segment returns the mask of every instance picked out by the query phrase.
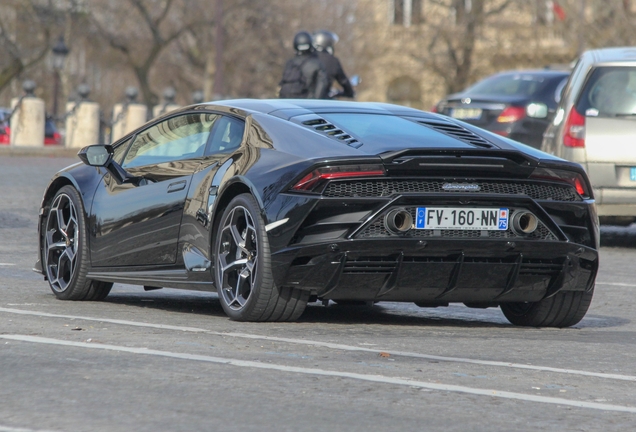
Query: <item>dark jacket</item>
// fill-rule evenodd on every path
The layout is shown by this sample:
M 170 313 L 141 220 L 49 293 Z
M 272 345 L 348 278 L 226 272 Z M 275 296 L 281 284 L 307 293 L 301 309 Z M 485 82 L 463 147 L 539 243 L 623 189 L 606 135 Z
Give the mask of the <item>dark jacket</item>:
M 339 83 L 343 90 L 340 95 L 347 97 L 354 97 L 354 92 L 350 82 L 345 73 L 338 58 L 326 51 L 318 51 L 318 58 L 323 65 L 328 75 L 328 87 L 330 90 L 334 80 Z
M 314 52 L 304 52 L 297 55 L 287 61 L 280 84 L 280 98 L 297 98 L 320 99 L 327 99 L 329 90 L 328 79 L 325 69 Z

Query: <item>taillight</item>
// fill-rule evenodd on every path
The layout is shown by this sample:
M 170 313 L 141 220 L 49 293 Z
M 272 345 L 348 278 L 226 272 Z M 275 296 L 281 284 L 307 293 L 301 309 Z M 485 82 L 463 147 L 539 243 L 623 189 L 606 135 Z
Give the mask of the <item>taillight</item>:
M 435 113 L 439 112 L 438 111 L 437 105 L 433 105 L 430 110 L 430 112 Z
M 60 144 L 61 140 L 61 136 L 59 132 L 54 132 L 53 136 L 53 140 L 55 144 Z
M 567 183 L 573 186 L 581 197 L 585 199 L 591 198 L 592 196 L 585 180 L 581 174 L 571 171 L 558 169 L 544 168 L 536 168 L 531 175 L 530 178 L 553 181 L 558 181 Z
M 299 180 L 292 188 L 292 190 L 299 191 L 310 191 L 315 189 L 326 181 L 336 179 L 340 179 L 360 177 L 368 177 L 385 176 L 385 171 L 383 165 L 373 165 L 366 164 L 362 165 L 353 165 L 333 166 L 321 167 L 314 170 Z
M 526 109 L 523 107 L 519 107 L 509 106 L 502 111 L 498 117 L 496 121 L 499 123 L 509 123 L 517 121 L 523 119 L 526 115 Z
M 10 129 L 9 125 L 4 127 L 0 127 L 0 144 L 10 144 Z
M 564 133 L 563 144 L 567 147 L 585 147 L 585 117 L 577 112 L 575 108 L 572 107 L 564 125 L 565 135 Z

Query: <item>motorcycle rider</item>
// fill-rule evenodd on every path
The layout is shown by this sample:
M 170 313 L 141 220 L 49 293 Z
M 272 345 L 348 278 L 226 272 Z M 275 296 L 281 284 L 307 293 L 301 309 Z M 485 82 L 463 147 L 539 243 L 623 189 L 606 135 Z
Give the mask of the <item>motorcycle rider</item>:
M 313 47 L 311 35 L 305 31 L 299 31 L 294 38 L 294 48 L 296 52 L 295 56 L 287 61 L 283 73 L 279 95 L 280 98 L 303 98 L 324 99 L 328 97 L 329 86 L 326 71 L 317 56 Z
M 334 54 L 334 45 L 339 39 L 335 33 L 325 30 L 321 30 L 313 34 L 313 44 L 317 52 L 319 59 L 324 66 L 328 76 L 328 90 L 332 87 L 334 80 L 342 87 L 342 90 L 331 97 L 337 97 L 342 96 L 351 98 L 354 97 L 354 91 L 352 86 L 344 71 L 338 58 Z

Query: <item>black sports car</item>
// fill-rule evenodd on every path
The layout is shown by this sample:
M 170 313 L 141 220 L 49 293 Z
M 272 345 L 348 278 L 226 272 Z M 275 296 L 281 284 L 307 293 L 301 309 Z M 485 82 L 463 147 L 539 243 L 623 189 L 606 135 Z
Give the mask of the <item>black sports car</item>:
M 388 104 L 306 100 L 234 100 L 189 106 L 154 120 L 111 145 L 91 145 L 79 151 L 80 162 L 57 173 L 44 193 L 40 216 L 40 259 L 36 264 L 58 298 L 69 300 L 104 300 L 115 282 L 143 285 L 146 290 L 164 287 L 216 291 L 229 318 L 250 321 L 298 320 L 309 301 L 332 300 L 339 303 L 388 301 L 413 302 L 423 307 L 445 306 L 460 301 L 471 307 L 499 307 L 512 324 L 534 326 L 572 326 L 583 318 L 591 302 L 598 265 L 599 230 L 591 186 L 582 167 L 445 116 Z

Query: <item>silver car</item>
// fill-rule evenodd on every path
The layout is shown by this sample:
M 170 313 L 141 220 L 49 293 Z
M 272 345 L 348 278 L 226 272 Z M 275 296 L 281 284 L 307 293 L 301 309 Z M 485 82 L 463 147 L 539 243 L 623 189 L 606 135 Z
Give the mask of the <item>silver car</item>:
M 582 164 L 587 171 L 593 187 L 599 216 L 601 223 L 628 225 L 636 220 L 636 47 L 623 47 L 592 50 L 583 53 L 576 64 L 563 92 L 554 120 L 544 134 L 541 149 L 565 159 Z

